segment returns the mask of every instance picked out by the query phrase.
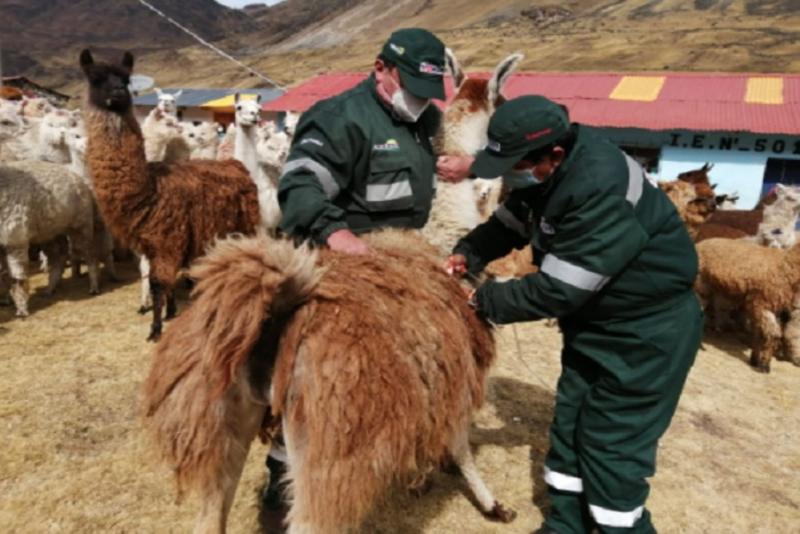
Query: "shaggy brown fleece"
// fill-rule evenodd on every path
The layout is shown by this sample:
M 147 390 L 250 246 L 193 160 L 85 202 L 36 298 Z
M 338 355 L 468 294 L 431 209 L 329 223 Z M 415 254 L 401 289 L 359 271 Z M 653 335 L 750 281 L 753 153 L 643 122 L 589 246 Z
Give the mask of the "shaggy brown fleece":
M 209 497 L 221 479 L 237 481 L 247 448 L 259 428 L 242 429 L 241 418 L 261 418 L 269 401 L 272 417 L 281 417 L 291 466 L 289 476 L 294 497 L 289 522 L 317 532 L 337 532 L 356 527 L 391 483 L 433 467 L 455 444 L 465 442 L 471 412 L 483 402 L 485 375 L 496 354 L 491 329 L 472 311 L 458 282 L 444 272 L 434 251 L 413 232 L 386 231 L 366 236 L 374 253 L 360 257 L 321 250 L 316 268 L 312 253 L 266 237 L 223 240 L 191 269 L 198 282 L 192 305 L 178 317 L 156 348 L 151 371 L 144 389 L 145 423 L 154 431 L 162 453 L 174 470 L 181 489 L 196 488 Z
M 780 353 L 782 338 L 781 316 L 792 312 L 800 284 L 800 244 L 786 250 L 763 247 L 757 244 L 744 241 L 727 239 L 710 239 L 697 244 L 700 267 L 695 289 L 705 303 L 716 297 L 722 297 L 744 310 L 753 330 L 750 346 L 752 350 L 751 365 L 768 373 L 771 359 Z

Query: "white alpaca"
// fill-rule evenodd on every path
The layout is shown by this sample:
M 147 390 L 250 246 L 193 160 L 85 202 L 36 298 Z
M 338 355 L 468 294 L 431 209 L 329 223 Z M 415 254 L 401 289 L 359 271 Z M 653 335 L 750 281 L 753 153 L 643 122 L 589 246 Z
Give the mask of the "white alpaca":
M 177 117 L 177 102 L 182 94 L 182 89 L 173 94 L 166 93 L 157 87 L 154 89 L 157 95 L 158 101 L 156 108 L 167 114 Z
M 283 122 L 284 126 L 284 130 L 289 137 L 293 139 L 297 124 L 302 114 L 290 111 L 286 113 Z
M 211 122 L 195 121 L 197 122 L 185 122 L 181 123 L 183 130 L 183 137 L 187 144 L 190 150 L 190 159 L 216 159 L 218 147 L 220 143 L 218 131 L 220 127 L 217 123 Z
M 776 190 L 777 199 L 773 204 L 765 206 L 762 221 L 759 225 L 755 241 L 764 246 L 787 249 L 792 247 L 796 242 L 796 235 L 795 228 L 800 212 L 800 190 L 777 183 Z
M 235 97 L 235 142 L 233 156 L 245 166 L 258 189 L 258 198 L 262 225 L 269 231 L 277 228 L 280 218 L 280 210 L 277 199 L 277 188 L 260 162 L 257 148 L 258 140 L 258 128 L 260 117 L 260 95 L 254 100 L 241 100 L 238 92 Z
M 19 316 L 28 316 L 27 293 L 28 250 L 30 245 L 50 243 L 59 236 L 68 235 L 76 248 L 88 256 L 90 293 L 94 294 L 99 292 L 97 261 L 92 252 L 92 242 L 94 229 L 92 192 L 84 180 L 61 164 L 37 161 L 19 161 L 0 165 L 0 246 L 5 249 L 9 274 L 12 280 L 11 293 Z M 47 289 L 52 290 L 54 282 Z
M 50 112 L 40 119 L 26 119 L 28 128 L 15 139 L 7 144 L 4 154 L 4 161 L 33 160 L 48 161 L 56 163 L 70 163 L 69 149 L 66 144 L 67 133 L 76 128 L 80 128 L 82 121 L 78 111 L 71 112 L 66 110 L 57 109 Z
M 156 107 L 146 117 L 142 124 L 142 132 L 144 140 L 145 158 L 149 161 L 158 161 L 171 162 L 188 159 L 191 151 L 183 137 L 183 127 L 176 117 Z
M 285 129 L 280 129 L 274 121 L 268 121 L 258 128 L 256 148 L 259 162 L 275 188 L 277 184 L 278 179 L 281 174 L 283 166 L 288 156 L 291 143 L 291 138 Z
M 475 154 L 486 145 L 489 120 L 497 105 L 504 100 L 501 93 L 503 86 L 523 58 L 522 54 L 513 54 L 500 62 L 489 80 L 471 79 L 466 76 L 452 51 L 447 48 L 446 53 L 447 67 L 452 76 L 456 95 L 445 111 L 441 128 L 435 142 L 438 154 L 467 155 Z M 501 185 L 499 180 L 478 182 L 465 180 L 457 184 L 438 181 L 430 218 L 422 232 L 426 239 L 439 249 L 442 255 L 450 254 L 457 241 L 491 214 L 495 206 L 489 204 L 489 200 L 497 201 Z

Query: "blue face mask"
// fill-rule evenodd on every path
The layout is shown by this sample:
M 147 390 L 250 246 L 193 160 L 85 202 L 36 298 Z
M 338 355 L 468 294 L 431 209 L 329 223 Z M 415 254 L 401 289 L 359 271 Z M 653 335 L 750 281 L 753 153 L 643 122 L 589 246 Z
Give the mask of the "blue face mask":
M 540 180 L 535 176 L 531 170 L 511 170 L 502 175 L 503 184 L 510 190 L 521 189 L 540 184 Z

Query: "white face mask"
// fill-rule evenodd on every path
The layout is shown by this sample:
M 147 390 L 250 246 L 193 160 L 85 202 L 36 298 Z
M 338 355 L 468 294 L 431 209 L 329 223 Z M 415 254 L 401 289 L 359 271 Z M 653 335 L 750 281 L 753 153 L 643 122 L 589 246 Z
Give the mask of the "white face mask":
M 392 107 L 400 119 L 406 122 L 416 122 L 430 104 L 431 100 L 417 97 L 412 94 L 402 87 L 397 89 L 392 96 Z
M 541 181 L 534 175 L 532 171 L 528 169 L 529 170 L 511 170 L 502 175 L 503 184 L 510 190 L 521 189 L 535 185 L 538 185 Z

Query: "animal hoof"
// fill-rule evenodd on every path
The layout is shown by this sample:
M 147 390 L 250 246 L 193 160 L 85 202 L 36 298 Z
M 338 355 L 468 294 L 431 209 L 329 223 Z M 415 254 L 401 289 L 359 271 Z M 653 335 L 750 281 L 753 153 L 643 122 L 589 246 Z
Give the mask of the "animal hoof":
M 100 294 L 100 293 L 99 289 L 93 289 L 89 291 L 90 295 L 96 295 Z
M 768 374 L 770 373 L 770 369 L 769 365 L 758 365 L 754 367 L 755 371 L 760 372 L 758 373 Z
M 137 311 L 138 314 L 143 315 L 147 314 L 151 309 L 151 307 L 144 306 L 140 306 L 140 307 Z
M 488 519 L 505 523 L 509 523 L 513 521 L 517 516 L 517 512 L 511 509 L 506 509 L 500 502 L 495 502 L 494 506 L 491 511 L 485 514 Z
M 149 342 L 157 342 L 159 339 L 161 334 L 159 333 L 151 332 L 147 338 L 148 343 Z

